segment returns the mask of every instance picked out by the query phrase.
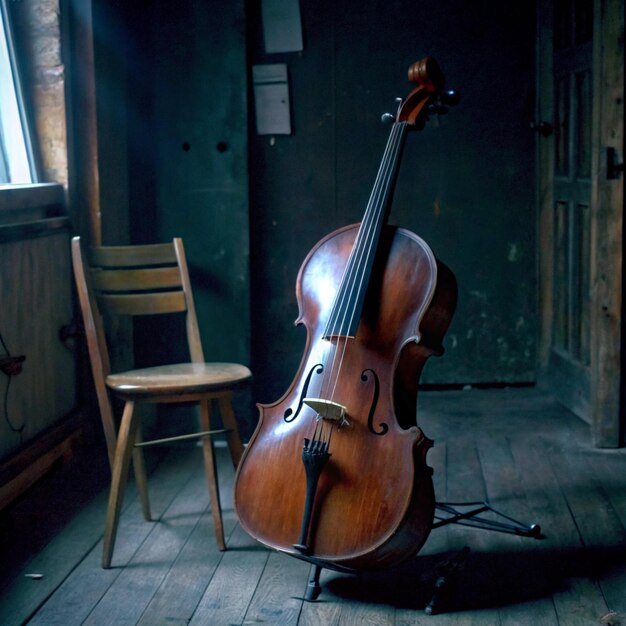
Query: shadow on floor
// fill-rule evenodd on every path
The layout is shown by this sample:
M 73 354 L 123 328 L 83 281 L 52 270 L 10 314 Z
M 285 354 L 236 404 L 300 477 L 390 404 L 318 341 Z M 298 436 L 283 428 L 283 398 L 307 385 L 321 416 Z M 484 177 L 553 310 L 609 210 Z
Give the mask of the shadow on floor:
M 582 578 L 598 579 L 610 574 L 615 569 L 626 565 L 626 546 L 612 549 L 556 549 L 511 552 L 477 553 L 471 551 L 463 557 L 460 552 L 418 557 L 401 567 L 391 570 L 354 575 L 338 574 L 329 579 L 324 586 L 320 600 L 329 594 L 345 599 L 359 602 L 392 604 L 398 608 L 421 610 L 433 599 L 437 579 L 443 574 L 447 576 L 447 586 L 438 599 L 440 603 L 434 612 L 445 612 L 493 608 L 550 596 L 564 587 L 569 578 Z

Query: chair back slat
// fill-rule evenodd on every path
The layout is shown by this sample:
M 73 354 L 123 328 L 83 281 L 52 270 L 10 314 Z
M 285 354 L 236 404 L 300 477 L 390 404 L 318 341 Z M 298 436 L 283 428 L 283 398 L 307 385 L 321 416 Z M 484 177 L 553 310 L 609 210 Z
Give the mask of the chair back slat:
M 99 268 L 92 270 L 92 282 L 95 290 L 106 292 L 131 292 L 178 288 L 182 288 L 181 274 L 177 266 L 171 267 L 145 268 L 141 269 L 103 269 Z
M 164 244 L 155 244 L 136 246 L 92 247 L 90 251 L 90 264 L 93 266 L 108 267 L 130 267 L 164 265 L 175 265 L 177 262 L 175 251 L 171 242 Z
M 96 297 L 100 311 L 104 314 L 113 315 L 147 315 L 182 312 L 187 310 L 185 295 L 182 291 L 139 294 L 116 294 L 98 293 Z
M 177 256 L 175 242 L 164 244 L 156 244 L 137 246 L 103 246 L 90 248 L 91 281 L 98 307 L 102 315 L 150 315 L 183 312 L 188 310 L 184 279 Z

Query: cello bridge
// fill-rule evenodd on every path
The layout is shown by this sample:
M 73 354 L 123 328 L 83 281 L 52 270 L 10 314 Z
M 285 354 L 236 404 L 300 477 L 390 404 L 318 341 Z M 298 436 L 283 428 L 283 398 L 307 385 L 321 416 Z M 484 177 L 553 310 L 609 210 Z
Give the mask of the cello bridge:
M 317 414 L 317 418 L 318 420 L 322 419 L 337 422 L 339 427 L 350 425 L 346 415 L 346 407 L 336 402 L 328 400 L 316 398 L 304 398 L 303 403 L 312 408 Z

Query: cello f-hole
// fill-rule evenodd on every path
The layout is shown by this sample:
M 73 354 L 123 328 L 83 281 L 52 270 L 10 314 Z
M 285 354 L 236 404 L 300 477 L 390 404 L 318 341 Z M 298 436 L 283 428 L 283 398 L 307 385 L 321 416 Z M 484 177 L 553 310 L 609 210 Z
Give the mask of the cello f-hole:
M 314 373 L 318 375 L 322 374 L 324 370 L 324 366 L 322 363 L 318 363 L 311 368 L 305 380 L 305 383 L 300 394 L 298 406 L 295 413 L 290 406 L 284 413 L 283 418 L 285 422 L 290 423 L 296 419 L 301 411 L 304 403 L 304 399 L 307 395 L 308 388 L 313 374 Z
M 380 383 L 379 378 L 373 369 L 368 368 L 363 371 L 361 375 L 361 379 L 363 382 L 367 382 L 370 374 L 374 384 L 374 392 L 368 416 L 368 429 L 372 434 L 381 436 L 386 434 L 389 428 L 387 424 L 383 422 L 380 423 L 380 430 L 375 430 L 373 422 L 375 413 L 378 402 L 380 390 Z

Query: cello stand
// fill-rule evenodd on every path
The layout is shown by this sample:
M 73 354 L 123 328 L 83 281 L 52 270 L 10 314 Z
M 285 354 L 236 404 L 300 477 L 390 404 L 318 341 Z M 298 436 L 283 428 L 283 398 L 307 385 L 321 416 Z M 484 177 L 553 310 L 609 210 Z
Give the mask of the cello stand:
M 485 501 L 461 503 L 435 502 L 436 511 L 432 530 L 449 524 L 454 524 L 538 539 L 544 538 L 539 524 L 525 524 L 497 510 Z M 432 615 L 439 612 L 456 581 L 459 573 L 464 567 L 470 551 L 469 547 L 465 546 L 462 550 L 451 558 L 439 564 L 436 577 L 433 596 L 424 609 L 425 615 Z M 491 519 L 479 515 L 483 513 L 492 513 L 497 519 Z
M 313 570 L 307 586 L 304 598 L 305 601 L 312 602 L 316 601 L 320 594 L 322 590 L 319 580 L 322 569 L 321 565 L 313 564 Z
M 539 524 L 525 524 L 497 510 L 485 501 L 463 503 L 451 502 L 436 502 L 436 512 L 434 517 L 433 530 L 449 524 L 454 524 L 538 539 L 544 538 Z M 469 547 L 465 547 L 451 558 L 441 563 L 437 568 L 437 577 L 434 584 L 434 594 L 424 610 L 427 615 L 432 615 L 439 612 L 445 596 L 449 594 L 460 571 L 464 566 L 470 551 Z M 313 569 L 303 599 L 308 602 L 315 602 L 321 593 L 320 577 L 322 566 L 312 562 Z M 484 513 L 492 513 L 497 519 L 490 519 L 480 515 Z
M 446 600 L 457 581 L 458 573 L 464 568 L 470 549 L 466 545 L 463 549 L 449 559 L 439 564 L 436 569 L 436 576 L 433 596 L 424 609 L 425 615 L 432 615 L 441 612 L 440 607 L 445 604 Z
M 434 517 L 435 521 L 432 526 L 432 530 L 451 523 L 477 528 L 539 539 L 543 538 L 540 525 L 536 524 L 527 525 L 497 510 L 485 501 L 479 502 L 456 503 L 452 502 L 435 502 L 436 512 Z M 485 512 L 489 512 L 501 519 L 506 520 L 505 522 L 478 516 Z M 469 509 L 463 511 L 454 507 L 463 507 Z

